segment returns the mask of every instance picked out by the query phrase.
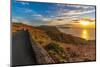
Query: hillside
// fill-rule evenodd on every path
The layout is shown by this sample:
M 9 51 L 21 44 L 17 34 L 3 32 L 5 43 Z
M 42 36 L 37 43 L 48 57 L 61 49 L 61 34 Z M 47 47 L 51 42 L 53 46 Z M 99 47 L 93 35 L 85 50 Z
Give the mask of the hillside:
M 50 56 L 48 55 L 47 51 L 46 51 L 40 46 L 33 41 L 35 40 L 31 40 L 31 38 L 27 29 L 25 32 L 25 30 L 21 30 L 16 32 L 15 32 L 12 37 L 13 41 L 12 42 L 12 65 L 15 66 L 28 65 L 41 64 L 50 63 L 54 63 L 54 62 Z
M 96 41 L 88 41 L 84 39 L 70 35 L 71 34 L 66 34 L 61 32 L 54 26 L 32 26 L 20 23 L 21 24 L 17 23 L 13 23 L 12 26 L 13 24 L 12 28 L 12 32 L 16 32 L 20 30 L 28 30 L 31 38 L 32 38 L 31 41 L 32 42 L 36 42 L 36 43 L 40 49 L 40 46 L 43 50 L 47 52 L 50 57 L 51 57 L 54 62 L 55 63 L 70 62 L 86 61 L 94 61 L 96 57 L 95 54 L 95 44 L 94 42 Z M 38 49 L 34 49 L 39 51 L 41 50 Z
M 86 43 L 87 41 L 86 40 L 78 37 L 73 36 L 69 34 L 66 34 L 61 32 L 54 26 L 40 26 L 39 29 L 44 30 L 45 30 L 45 31 L 50 38 L 51 36 L 51 39 L 56 41 L 65 43 L 78 44 L 88 44 Z

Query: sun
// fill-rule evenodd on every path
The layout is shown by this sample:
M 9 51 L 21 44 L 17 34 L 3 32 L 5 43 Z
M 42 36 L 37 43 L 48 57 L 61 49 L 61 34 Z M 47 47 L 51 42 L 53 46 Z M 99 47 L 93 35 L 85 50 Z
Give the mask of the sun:
M 80 21 L 80 24 L 84 26 L 88 26 L 89 24 L 89 22 L 87 21 Z

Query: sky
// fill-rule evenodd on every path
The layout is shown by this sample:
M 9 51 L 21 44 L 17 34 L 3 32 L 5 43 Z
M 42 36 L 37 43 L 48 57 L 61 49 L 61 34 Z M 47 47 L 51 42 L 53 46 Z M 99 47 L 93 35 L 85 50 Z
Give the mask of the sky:
M 12 22 L 19 22 L 26 23 L 32 25 L 36 25 L 49 24 L 51 21 L 56 20 L 57 20 L 57 21 L 52 23 L 55 24 L 64 24 L 71 23 L 70 21 L 78 19 L 83 18 L 95 19 L 95 6 L 91 5 L 93 6 L 87 5 L 83 5 L 67 4 L 51 3 L 34 2 L 21 2 L 14 0 L 12 0 L 12 8 L 11 6 L 12 12 Z M 64 22 L 57 22 L 59 18 L 61 20 Z

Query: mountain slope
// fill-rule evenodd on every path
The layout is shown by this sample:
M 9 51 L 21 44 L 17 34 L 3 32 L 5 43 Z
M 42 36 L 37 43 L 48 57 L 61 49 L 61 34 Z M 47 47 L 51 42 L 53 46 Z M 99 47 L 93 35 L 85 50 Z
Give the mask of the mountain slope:
M 91 41 L 92 40 L 88 41 L 79 37 L 73 36 L 72 35 L 63 33 L 58 30 L 57 27 L 53 26 L 32 26 L 24 24 L 13 23 L 12 26 L 13 24 L 12 28 L 12 32 L 16 32 L 20 30 L 28 30 L 31 38 L 31 41 L 36 43 L 39 46 L 37 47 L 42 47 L 39 49 L 35 49 L 36 51 L 40 51 L 41 53 L 41 48 L 42 48 L 44 52 L 45 50 L 52 59 L 55 63 L 68 62 L 86 61 L 88 61 L 95 60 L 96 56 L 95 55 L 95 40 Z M 45 52 L 42 54 L 46 54 Z

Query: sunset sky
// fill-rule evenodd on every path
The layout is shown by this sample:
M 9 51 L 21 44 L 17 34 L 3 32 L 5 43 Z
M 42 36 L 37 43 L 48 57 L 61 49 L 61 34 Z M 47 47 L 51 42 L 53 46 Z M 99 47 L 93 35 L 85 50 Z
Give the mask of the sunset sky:
M 50 24 L 48 23 L 52 20 L 58 20 L 58 19 L 63 22 L 52 22 L 52 24 L 64 24 L 71 23 L 70 21 L 74 20 L 78 20 L 82 18 L 95 19 L 95 6 L 91 6 L 87 5 L 88 6 L 84 5 L 80 5 L 64 4 L 60 4 L 56 3 L 58 4 L 53 3 L 49 3 L 33 2 L 17 2 L 14 0 L 13 0 L 12 5 L 12 21 L 15 22 L 21 22 L 33 25 Z M 65 21 L 67 22 L 64 22 Z

